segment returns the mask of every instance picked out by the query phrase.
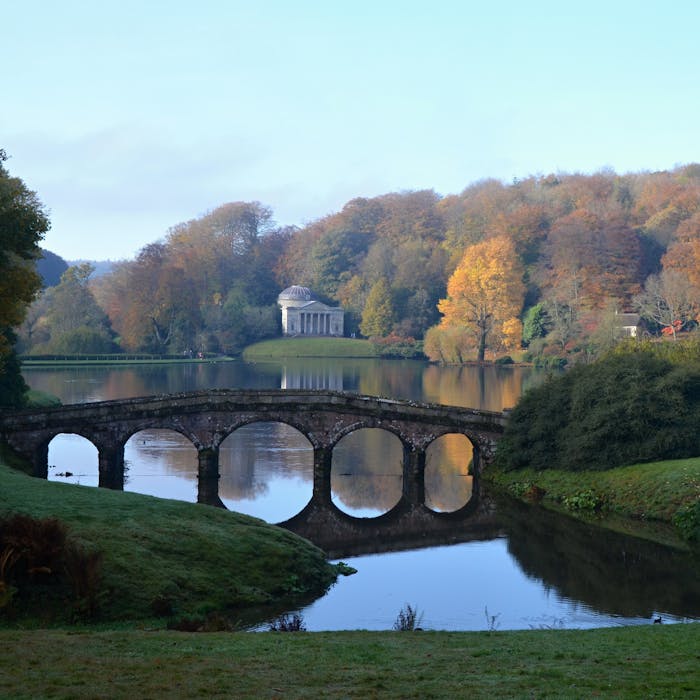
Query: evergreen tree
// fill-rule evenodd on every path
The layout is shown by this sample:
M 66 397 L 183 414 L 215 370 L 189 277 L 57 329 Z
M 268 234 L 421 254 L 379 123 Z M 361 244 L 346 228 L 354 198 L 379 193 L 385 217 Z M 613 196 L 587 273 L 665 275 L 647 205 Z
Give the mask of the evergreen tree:
M 382 277 L 371 288 L 364 307 L 360 327 L 361 333 L 367 337 L 384 337 L 389 334 L 393 326 L 394 316 L 393 304 L 389 287 Z

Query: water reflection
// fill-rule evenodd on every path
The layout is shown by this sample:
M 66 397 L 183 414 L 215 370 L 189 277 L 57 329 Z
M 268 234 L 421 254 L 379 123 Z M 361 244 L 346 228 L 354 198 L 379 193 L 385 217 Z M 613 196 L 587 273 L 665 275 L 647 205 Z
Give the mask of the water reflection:
M 375 517 L 392 509 L 401 498 L 403 478 L 403 448 L 401 442 L 397 436 L 384 430 L 373 428 L 365 428 L 353 432 L 342 438 L 333 451 L 331 478 L 332 501 L 344 512 L 357 517 Z
M 490 540 L 350 559 L 361 573 L 341 580 L 326 597 L 304 612 L 308 629 L 390 629 L 399 611 L 408 601 L 425 613 L 424 626 L 439 629 L 486 629 L 486 610 L 502 629 L 538 627 L 587 627 L 649 621 L 654 613 L 669 620 L 700 617 L 700 572 L 697 561 L 681 553 L 597 529 L 521 505 L 500 504 L 496 512 L 508 537 L 496 538 L 491 530 L 480 534 Z M 411 361 L 352 360 L 326 361 L 300 360 L 251 364 L 240 362 L 101 368 L 25 370 L 24 375 L 31 387 L 58 395 L 65 404 L 212 388 L 279 388 L 285 382 L 311 385 L 318 381 L 346 390 L 494 410 L 513 405 L 524 389 L 545 378 L 527 368 L 465 367 L 444 368 Z M 220 492 L 226 506 L 276 523 L 294 515 L 308 502 L 312 491 L 312 453 L 307 440 L 285 425 L 260 423 L 235 432 L 222 446 Z M 401 495 L 401 447 L 389 437 L 387 446 L 371 431 L 361 431 L 344 457 L 342 443 L 333 464 L 333 497 L 339 507 L 356 516 L 371 517 L 390 510 Z M 192 444 L 179 434 L 166 431 L 142 431 L 127 443 L 125 455 L 129 468 L 125 489 L 195 502 L 197 495 L 197 456 Z M 431 509 L 446 512 L 460 508 L 471 496 L 471 478 L 464 475 L 471 457 L 470 446 L 451 437 L 432 446 L 426 460 L 426 498 Z M 71 472 L 73 483 L 98 484 L 97 451 L 89 441 L 74 435 L 60 435 L 49 446 L 49 479 L 67 481 L 57 474 Z M 456 530 L 453 541 L 463 542 L 463 534 Z
M 431 442 L 426 453 L 425 484 L 425 503 L 431 509 L 438 512 L 454 512 L 466 505 L 472 496 L 472 477 L 469 472 L 473 454 L 473 445 L 464 435 L 447 434 Z
M 244 426 L 238 429 L 223 442 L 220 449 L 220 471 L 219 496 L 228 509 L 262 518 L 270 522 L 280 522 L 292 517 L 302 510 L 311 498 L 313 481 L 313 449 L 306 437 L 290 426 L 281 423 L 261 422 Z
M 541 509 L 508 500 L 499 502 L 499 510 L 508 531 L 508 550 L 515 557 L 525 573 L 542 580 L 546 586 L 564 597 L 578 601 L 611 615 L 649 619 L 654 614 L 683 617 L 700 615 L 700 561 L 686 553 L 643 540 L 626 536 Z
M 342 366 L 332 359 L 328 358 L 319 358 L 311 368 L 303 361 L 286 360 L 283 364 L 281 370 L 282 374 L 280 388 L 285 389 L 306 389 L 339 391 L 347 390 Z
M 327 596 L 301 610 L 309 631 L 355 629 L 390 630 L 399 611 L 408 602 L 424 614 L 423 627 L 430 629 L 461 630 L 567 628 L 587 628 L 628 624 L 650 624 L 657 615 L 666 623 L 700 619 L 700 562 L 689 554 L 611 532 L 520 503 L 499 499 L 497 515 L 505 535 L 485 542 L 476 533 L 471 543 L 460 524 L 455 524 L 453 537 L 461 544 L 346 558 L 362 575 L 340 580 Z
M 380 396 L 411 399 L 499 411 L 514 404 L 525 389 L 543 380 L 546 374 L 524 367 L 441 367 L 418 361 L 366 359 L 293 358 L 288 360 L 250 363 L 240 361 L 192 363 L 172 365 L 138 365 L 117 367 L 23 368 L 24 377 L 32 388 L 56 395 L 66 404 L 216 388 L 267 389 L 274 388 L 329 388 Z
M 126 472 L 124 490 L 133 492 L 193 502 L 197 502 L 197 481 L 198 461 L 196 449 L 186 437 L 172 430 L 160 429 L 139 431 L 126 442 L 124 455 Z

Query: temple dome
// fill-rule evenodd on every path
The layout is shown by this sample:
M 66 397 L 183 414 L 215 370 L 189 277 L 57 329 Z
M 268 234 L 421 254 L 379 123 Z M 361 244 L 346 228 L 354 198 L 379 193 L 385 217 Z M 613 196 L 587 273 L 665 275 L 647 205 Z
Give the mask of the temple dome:
M 292 285 L 281 292 L 278 297 L 278 302 L 306 302 L 314 300 L 315 296 L 308 287 L 296 285 Z

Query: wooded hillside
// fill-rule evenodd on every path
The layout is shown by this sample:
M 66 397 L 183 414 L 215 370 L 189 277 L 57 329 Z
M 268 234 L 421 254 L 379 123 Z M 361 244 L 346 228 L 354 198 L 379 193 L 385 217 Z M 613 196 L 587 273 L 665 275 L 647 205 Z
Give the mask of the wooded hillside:
M 525 348 L 533 357 L 562 356 L 589 357 L 610 346 L 620 335 L 622 323 L 615 313 L 639 312 L 646 321 L 646 332 L 672 334 L 695 327 L 700 309 L 700 164 L 693 164 L 662 172 L 618 175 L 613 172 L 535 176 L 508 184 L 493 180 L 477 182 L 458 194 L 442 197 L 430 190 L 403 192 L 350 200 L 340 211 L 298 228 L 277 226 L 271 210 L 258 202 L 225 204 L 202 217 L 170 228 L 164 239 L 145 246 L 135 259 L 118 263 L 112 273 L 92 281 L 89 288 L 111 324 L 111 332 L 122 349 L 158 352 L 236 352 L 250 342 L 279 333 L 276 294 L 293 283 L 308 286 L 326 301 L 343 305 L 347 311 L 345 331 L 425 339 L 425 351 L 431 358 L 452 361 L 491 357 Z M 21 329 L 25 351 L 51 352 L 55 339 L 48 311 L 32 315 L 34 327 Z

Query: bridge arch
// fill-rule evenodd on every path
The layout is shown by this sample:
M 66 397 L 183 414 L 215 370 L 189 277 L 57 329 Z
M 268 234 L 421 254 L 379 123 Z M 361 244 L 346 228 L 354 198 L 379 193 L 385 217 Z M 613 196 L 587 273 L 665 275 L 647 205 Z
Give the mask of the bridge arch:
M 431 441 L 426 448 L 426 457 L 424 473 L 425 493 L 425 506 L 436 513 L 448 513 L 457 512 L 467 505 L 474 494 L 474 446 L 465 434 L 456 433 L 445 433 Z
M 306 507 L 312 497 L 312 489 L 314 462 L 314 448 L 307 436 L 288 422 L 265 419 L 253 420 L 238 427 L 221 442 L 219 449 L 219 496 L 225 506 L 239 512 L 253 514 L 267 520 L 291 517 Z
M 332 447 L 331 474 L 331 485 L 332 501 L 340 511 L 354 517 L 377 517 L 392 510 L 403 498 L 404 468 L 406 445 L 397 433 L 380 427 L 358 427 L 348 432 Z
M 62 432 L 55 435 L 48 440 L 46 446 L 48 463 L 47 478 L 52 481 L 75 484 L 96 486 L 99 480 L 99 453 L 96 444 L 88 437 L 77 432 Z
M 132 432 L 124 444 L 125 490 L 156 496 L 162 494 L 160 479 L 154 476 L 164 473 L 169 473 L 169 497 L 191 502 L 196 501 L 198 494 L 197 480 L 198 466 L 198 450 L 190 438 L 185 432 L 168 428 L 151 427 Z
M 375 427 L 397 434 L 403 445 L 403 478 L 402 507 L 412 510 L 425 508 L 424 478 L 426 449 L 433 440 L 446 433 L 461 432 L 470 439 L 474 448 L 474 473 L 477 478 L 480 470 L 491 458 L 506 421 L 504 414 L 479 410 L 381 398 L 331 391 L 293 390 L 210 390 L 169 395 L 93 403 L 13 413 L 0 413 L 0 437 L 33 464 L 34 475 L 46 478 L 48 442 L 56 434 L 77 432 L 91 440 L 99 449 L 99 486 L 121 490 L 124 482 L 124 446 L 130 436 L 144 428 L 172 429 L 188 437 L 198 450 L 198 501 L 218 505 L 219 446 L 229 433 L 247 423 L 266 420 L 286 423 L 299 430 L 313 446 L 313 492 L 309 507 L 316 514 L 333 511 L 330 484 L 333 448 L 344 434 L 363 427 Z

